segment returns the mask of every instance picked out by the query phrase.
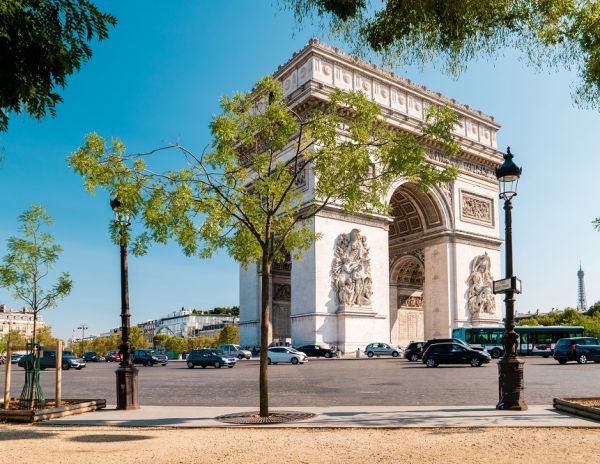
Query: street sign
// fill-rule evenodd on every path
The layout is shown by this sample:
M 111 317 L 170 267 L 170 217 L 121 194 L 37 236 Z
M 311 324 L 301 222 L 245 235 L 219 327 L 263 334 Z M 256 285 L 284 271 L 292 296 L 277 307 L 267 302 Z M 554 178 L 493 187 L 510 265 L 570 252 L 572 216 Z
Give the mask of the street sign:
M 521 293 L 522 285 L 521 280 L 514 276 L 496 281 L 493 281 L 493 294 L 499 294 L 506 293 L 512 291 L 515 293 Z

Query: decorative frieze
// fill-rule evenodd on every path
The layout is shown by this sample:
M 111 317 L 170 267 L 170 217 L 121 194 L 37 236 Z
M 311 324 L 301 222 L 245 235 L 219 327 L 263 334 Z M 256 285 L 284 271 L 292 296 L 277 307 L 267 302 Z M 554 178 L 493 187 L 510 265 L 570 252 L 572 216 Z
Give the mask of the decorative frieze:
M 461 191 L 461 199 L 460 212 L 462 221 L 474 223 L 494 227 L 494 203 L 493 199 L 465 191 Z
M 287 284 L 273 283 L 273 300 L 278 301 L 291 301 L 291 284 Z
M 422 309 L 423 307 L 423 296 L 418 296 L 398 295 L 398 299 L 397 303 L 399 308 Z
M 452 165 L 463 171 L 466 171 L 496 181 L 495 168 L 478 163 L 450 156 L 438 150 L 431 148 L 427 148 L 427 156 L 429 160 L 438 162 L 444 165 Z

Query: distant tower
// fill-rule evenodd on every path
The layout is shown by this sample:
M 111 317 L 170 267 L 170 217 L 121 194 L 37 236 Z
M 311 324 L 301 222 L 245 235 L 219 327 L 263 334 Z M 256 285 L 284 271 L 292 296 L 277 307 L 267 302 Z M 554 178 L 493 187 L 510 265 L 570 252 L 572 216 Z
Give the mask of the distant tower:
M 587 304 L 585 291 L 584 276 L 584 272 L 581 267 L 581 262 L 580 264 L 580 268 L 577 273 L 578 279 L 578 288 L 577 309 L 580 311 L 587 311 Z

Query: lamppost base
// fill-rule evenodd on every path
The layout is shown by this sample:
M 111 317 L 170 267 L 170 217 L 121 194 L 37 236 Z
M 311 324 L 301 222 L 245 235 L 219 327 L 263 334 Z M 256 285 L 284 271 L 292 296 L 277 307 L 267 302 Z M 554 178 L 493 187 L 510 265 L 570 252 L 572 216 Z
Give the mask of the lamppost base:
M 524 390 L 523 369 L 524 363 L 517 358 L 503 358 L 498 362 L 499 380 L 499 401 L 496 406 L 496 409 L 503 410 L 524 411 L 528 409 L 524 399 Z
M 138 369 L 134 367 L 119 367 L 115 372 L 116 376 L 117 396 L 117 409 L 122 410 L 135 409 L 139 409 L 138 390 Z

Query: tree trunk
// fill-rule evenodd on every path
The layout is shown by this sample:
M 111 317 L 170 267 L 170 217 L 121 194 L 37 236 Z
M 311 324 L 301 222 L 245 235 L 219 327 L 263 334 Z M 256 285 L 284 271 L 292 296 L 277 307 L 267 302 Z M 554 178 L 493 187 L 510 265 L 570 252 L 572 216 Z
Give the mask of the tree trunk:
M 270 286 L 270 261 L 266 250 L 263 250 L 262 264 L 261 295 L 260 349 L 259 387 L 260 397 L 260 417 L 268 417 L 269 413 L 268 390 L 268 353 L 267 349 L 269 344 L 270 312 L 269 304 Z
M 31 354 L 32 365 L 31 366 L 33 371 L 29 378 L 31 382 L 30 389 L 30 399 L 29 404 L 31 410 L 35 409 L 34 399 L 35 397 L 35 390 L 37 386 L 35 380 L 35 368 L 37 360 L 36 341 L 37 319 L 37 312 L 36 308 L 33 308 L 33 332 L 31 346 L 32 349 Z

